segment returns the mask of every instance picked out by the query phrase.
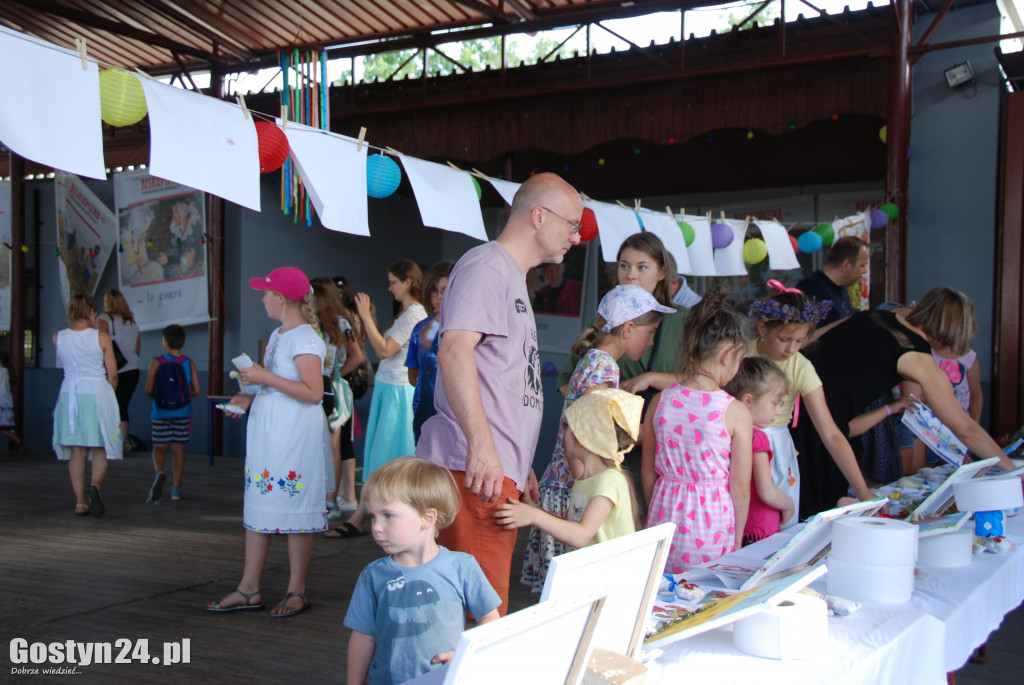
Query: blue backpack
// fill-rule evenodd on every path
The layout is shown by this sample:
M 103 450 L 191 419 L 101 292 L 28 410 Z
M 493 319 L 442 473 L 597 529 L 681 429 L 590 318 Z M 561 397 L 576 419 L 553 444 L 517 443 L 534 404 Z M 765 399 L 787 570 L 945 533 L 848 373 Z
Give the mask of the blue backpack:
M 191 404 L 191 395 L 190 386 L 184 366 L 189 360 L 184 354 L 177 357 L 162 355 L 156 358 L 159 363 L 156 373 L 153 394 L 154 403 L 159 409 L 172 410 L 179 409 Z

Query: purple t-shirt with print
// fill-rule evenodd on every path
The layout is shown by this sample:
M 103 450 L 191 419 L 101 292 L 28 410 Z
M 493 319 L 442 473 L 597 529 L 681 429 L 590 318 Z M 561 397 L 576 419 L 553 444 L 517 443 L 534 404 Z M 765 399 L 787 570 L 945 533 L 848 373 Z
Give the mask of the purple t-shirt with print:
M 482 404 L 505 475 L 513 480 L 522 492 L 533 461 L 543 413 L 542 384 L 536 325 L 524 275 L 508 251 L 497 242 L 491 242 L 468 251 L 454 267 L 444 294 L 440 322 L 440 336 L 449 330 L 463 330 L 483 333 L 483 338 L 474 350 Z M 467 441 L 456 419 L 447 396 L 443 374 L 438 373 L 434 398 L 437 414 L 424 423 L 415 453 L 451 470 L 464 471 L 466 467 Z

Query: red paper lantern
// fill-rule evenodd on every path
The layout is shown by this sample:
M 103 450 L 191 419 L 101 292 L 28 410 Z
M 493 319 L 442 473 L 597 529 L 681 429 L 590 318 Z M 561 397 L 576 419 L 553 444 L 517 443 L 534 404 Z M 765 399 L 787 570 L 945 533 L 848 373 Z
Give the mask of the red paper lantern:
M 598 232 L 598 226 L 595 213 L 589 208 L 584 208 L 581 219 L 581 228 L 579 232 L 580 236 L 581 242 L 587 242 L 597 236 Z
M 792 235 L 789 235 L 790 242 L 791 242 L 794 253 L 796 253 L 799 251 L 798 242 L 797 238 Z
M 258 140 L 260 168 L 260 173 L 268 173 L 280 169 L 289 155 L 289 146 L 286 134 L 276 124 L 265 121 L 257 121 L 255 125 Z

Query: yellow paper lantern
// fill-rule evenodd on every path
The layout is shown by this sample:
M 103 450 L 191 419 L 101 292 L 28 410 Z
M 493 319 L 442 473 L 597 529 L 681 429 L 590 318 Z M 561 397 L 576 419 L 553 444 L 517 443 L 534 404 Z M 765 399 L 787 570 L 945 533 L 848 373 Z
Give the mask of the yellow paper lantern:
M 765 259 L 767 255 L 767 247 L 765 242 L 759 238 L 753 238 L 745 242 L 743 249 L 743 260 L 749 264 L 755 264 L 759 263 Z
M 101 117 L 103 121 L 113 126 L 126 126 L 139 122 L 148 112 L 143 90 L 137 77 L 133 74 L 116 69 L 103 70 L 99 75 L 100 85 Z

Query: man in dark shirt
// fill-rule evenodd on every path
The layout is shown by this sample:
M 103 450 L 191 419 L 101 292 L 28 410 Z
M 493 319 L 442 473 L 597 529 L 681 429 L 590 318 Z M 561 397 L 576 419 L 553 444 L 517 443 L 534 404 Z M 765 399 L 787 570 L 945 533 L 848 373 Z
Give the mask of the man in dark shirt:
M 869 244 L 860 238 L 847 236 L 836 241 L 829 250 L 824 267 L 816 271 L 797 283 L 796 287 L 807 295 L 819 301 L 827 299 L 833 301 L 833 306 L 826 318 L 820 322 L 818 326 L 824 326 L 850 316 L 855 313 L 847 288 L 855 283 L 866 273 L 870 256 Z

